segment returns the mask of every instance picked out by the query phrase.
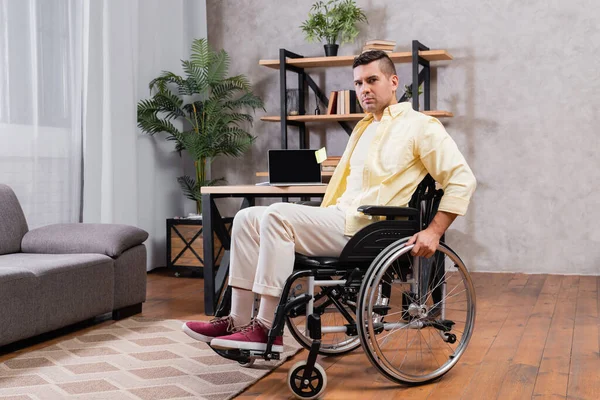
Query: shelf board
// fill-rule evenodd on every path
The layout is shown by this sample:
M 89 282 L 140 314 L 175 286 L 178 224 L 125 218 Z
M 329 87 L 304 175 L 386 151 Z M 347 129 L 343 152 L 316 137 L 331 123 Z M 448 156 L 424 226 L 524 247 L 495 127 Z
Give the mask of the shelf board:
M 286 64 L 291 65 L 301 68 L 330 67 L 347 66 L 351 66 L 356 56 L 353 55 L 349 56 L 321 57 L 299 58 L 287 58 Z M 446 50 L 428 50 L 419 52 L 420 56 L 429 61 L 446 61 L 454 59 Z M 394 63 L 410 63 L 412 60 L 412 52 L 397 52 L 388 54 Z M 279 69 L 280 60 L 260 60 L 259 65 L 275 69 Z
M 288 116 L 287 121 L 308 122 L 325 122 L 329 121 L 333 122 L 340 121 L 359 121 L 367 115 L 362 113 L 358 114 L 341 114 L 319 115 L 308 115 Z M 430 111 L 425 111 L 422 113 L 438 118 L 453 117 L 453 113 L 448 111 L 439 111 L 434 110 Z M 278 116 L 265 116 L 260 119 L 267 122 L 280 122 L 281 118 Z
M 269 177 L 268 172 L 264 171 L 259 171 L 261 172 L 256 172 L 256 176 L 259 177 Z M 321 173 L 322 177 L 331 177 L 333 174 L 333 172 L 331 171 L 322 171 Z

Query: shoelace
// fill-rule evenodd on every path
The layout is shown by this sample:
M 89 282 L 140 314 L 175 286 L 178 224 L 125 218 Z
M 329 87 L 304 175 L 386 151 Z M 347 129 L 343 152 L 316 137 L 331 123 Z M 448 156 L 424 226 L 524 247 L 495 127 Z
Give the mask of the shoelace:
M 251 331 L 255 331 L 253 330 L 257 327 L 263 329 L 265 329 L 259 321 L 255 319 L 251 321 L 246 325 L 238 327 L 234 327 L 234 332 L 237 333 L 242 333 L 247 339 L 248 337 L 248 333 Z
M 222 318 L 220 317 L 216 317 L 218 318 L 214 318 L 208 322 L 214 325 L 220 325 L 226 322 L 228 323 L 227 330 L 227 332 L 235 332 L 235 328 L 236 329 L 233 325 L 233 318 L 229 317 Z

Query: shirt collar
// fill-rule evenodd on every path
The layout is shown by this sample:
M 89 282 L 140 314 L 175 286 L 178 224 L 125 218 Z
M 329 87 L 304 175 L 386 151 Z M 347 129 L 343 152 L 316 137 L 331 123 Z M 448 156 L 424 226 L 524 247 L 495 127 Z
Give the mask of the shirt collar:
M 412 109 L 412 104 L 409 102 L 404 102 L 395 104 L 389 106 L 384 110 L 382 119 L 388 116 L 393 119 L 402 114 Z M 367 113 L 363 120 L 364 122 L 370 121 L 374 118 L 372 113 Z

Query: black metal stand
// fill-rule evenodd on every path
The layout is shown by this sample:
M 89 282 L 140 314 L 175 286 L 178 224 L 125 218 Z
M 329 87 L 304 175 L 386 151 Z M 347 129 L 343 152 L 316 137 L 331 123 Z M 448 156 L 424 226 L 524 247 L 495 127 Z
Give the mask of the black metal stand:
M 290 121 L 286 118 L 288 113 L 286 100 L 287 84 L 287 79 L 286 72 L 291 71 L 298 74 L 299 104 L 299 115 L 305 115 L 306 103 L 305 89 L 307 84 L 313 91 L 318 99 L 326 105 L 330 102 L 327 97 L 310 76 L 306 73 L 305 69 L 287 64 L 287 58 L 302 58 L 304 57 L 285 49 L 280 49 L 280 61 L 279 65 L 280 81 L 280 106 L 281 128 L 281 149 L 288 149 L 288 134 L 287 129 L 288 125 L 299 127 L 299 148 L 304 149 L 309 148 L 309 137 L 306 130 L 306 123 L 301 121 Z M 349 136 L 353 129 L 345 122 L 340 121 L 339 123 Z
M 419 55 L 419 51 L 425 51 L 430 49 L 417 40 L 413 40 L 412 45 L 412 91 L 413 95 L 412 100 L 414 110 L 419 111 L 419 100 L 418 89 L 422 82 L 424 84 L 424 88 L 423 92 L 424 96 L 424 110 L 426 111 L 430 110 L 430 63 Z M 424 66 L 420 74 L 419 72 L 419 65 Z

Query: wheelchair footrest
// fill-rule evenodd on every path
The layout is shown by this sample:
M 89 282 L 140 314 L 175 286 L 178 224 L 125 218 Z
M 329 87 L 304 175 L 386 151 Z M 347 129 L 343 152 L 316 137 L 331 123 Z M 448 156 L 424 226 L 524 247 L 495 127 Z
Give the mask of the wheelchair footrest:
M 267 354 L 262 351 L 247 350 L 235 349 L 227 349 L 229 350 L 215 348 L 210 346 L 213 351 L 224 358 L 228 359 L 242 363 L 247 363 L 250 359 L 259 358 L 267 360 L 280 360 L 280 353 L 274 352 Z
M 435 321 L 430 321 L 426 322 L 426 325 L 431 326 L 443 332 L 449 332 L 453 329 L 452 328 L 455 323 L 453 321 L 449 320 L 433 320 Z
M 373 308 L 373 312 L 381 316 L 387 315 L 388 311 L 392 308 L 391 307 L 383 305 L 374 305 Z

